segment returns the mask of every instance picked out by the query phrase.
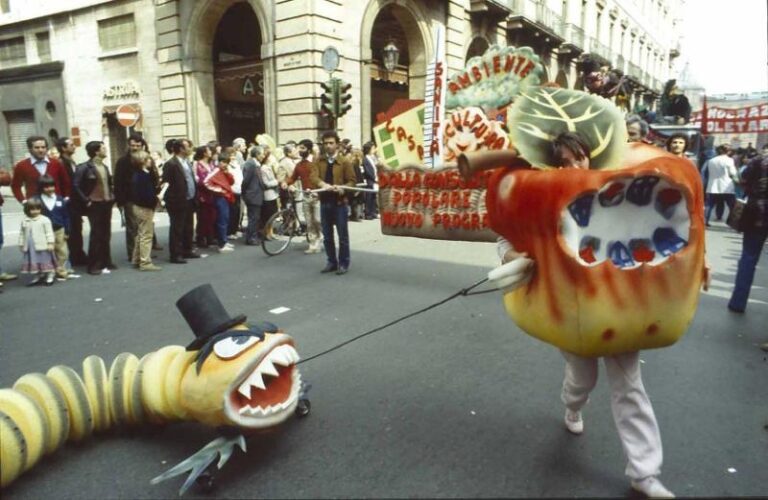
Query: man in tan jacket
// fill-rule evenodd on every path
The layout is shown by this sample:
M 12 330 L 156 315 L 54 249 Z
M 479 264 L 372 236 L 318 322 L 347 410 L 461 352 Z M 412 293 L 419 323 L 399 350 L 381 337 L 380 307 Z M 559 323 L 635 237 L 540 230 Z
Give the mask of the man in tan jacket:
M 320 192 L 320 202 L 321 222 L 327 259 L 327 263 L 322 273 L 335 272 L 339 276 L 347 273 L 350 263 L 350 251 L 348 229 L 348 213 L 347 200 L 342 186 L 355 187 L 356 177 L 352 164 L 338 154 L 339 138 L 335 131 L 327 131 L 322 136 L 323 153 L 315 160 L 310 177 L 313 184 L 329 191 Z M 334 225 L 339 237 L 339 250 L 337 258 L 334 236 Z

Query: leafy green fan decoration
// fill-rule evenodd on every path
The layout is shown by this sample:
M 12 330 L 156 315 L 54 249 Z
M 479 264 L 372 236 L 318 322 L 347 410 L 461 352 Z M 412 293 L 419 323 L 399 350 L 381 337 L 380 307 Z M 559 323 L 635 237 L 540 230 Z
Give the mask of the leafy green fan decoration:
M 553 139 L 562 132 L 577 132 L 590 147 L 591 169 L 610 169 L 621 168 L 622 157 L 626 149 L 627 134 L 623 116 L 620 110 L 608 100 L 596 95 L 574 90 L 545 87 L 530 87 L 528 91 L 520 94 L 508 113 L 507 124 L 513 144 L 532 165 L 540 167 L 553 167 L 550 155 L 550 145 Z

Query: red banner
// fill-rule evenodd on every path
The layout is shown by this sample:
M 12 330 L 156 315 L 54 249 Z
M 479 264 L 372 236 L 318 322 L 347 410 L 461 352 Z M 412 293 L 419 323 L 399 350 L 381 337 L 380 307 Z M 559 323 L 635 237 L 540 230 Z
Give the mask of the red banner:
M 768 102 L 759 104 L 732 109 L 709 105 L 703 110 L 693 112 L 690 123 L 691 125 L 702 126 L 703 113 L 706 113 L 703 124 L 706 129 L 701 132 L 709 134 L 727 133 L 731 134 L 750 133 L 768 133 Z

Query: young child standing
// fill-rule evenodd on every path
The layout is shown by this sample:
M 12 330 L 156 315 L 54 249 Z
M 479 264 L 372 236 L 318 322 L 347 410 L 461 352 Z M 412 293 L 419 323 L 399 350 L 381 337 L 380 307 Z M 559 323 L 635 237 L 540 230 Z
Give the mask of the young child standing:
M 22 220 L 19 238 L 19 247 L 24 255 L 21 273 L 36 274 L 26 285 L 33 286 L 45 279 L 45 283 L 48 287 L 54 283 L 56 264 L 53 252 L 54 248 L 55 237 L 51 221 L 42 214 L 42 202 L 37 198 L 30 198 L 24 206 L 26 217 Z
M 70 222 L 68 202 L 55 193 L 55 182 L 53 178 L 47 175 L 40 177 L 39 183 L 41 195 L 40 200 L 42 204 L 42 215 L 48 218 L 51 222 L 54 233 L 54 254 L 56 261 L 56 277 L 60 280 L 66 280 L 69 276 L 69 272 L 66 267 L 69 256 L 67 241 L 70 230 Z

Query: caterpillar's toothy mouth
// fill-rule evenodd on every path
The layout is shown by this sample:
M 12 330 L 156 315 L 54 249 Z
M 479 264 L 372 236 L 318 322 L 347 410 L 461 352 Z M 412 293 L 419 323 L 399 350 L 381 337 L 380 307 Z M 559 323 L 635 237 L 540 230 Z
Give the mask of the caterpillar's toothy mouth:
M 243 375 L 231 386 L 225 402 L 225 410 L 233 421 L 242 426 L 254 428 L 270 426 L 284 419 L 296 406 L 301 386 L 301 376 L 296 367 L 299 356 L 292 344 L 283 343 L 274 346 L 261 357 L 250 364 Z
M 690 222 L 687 205 L 682 192 L 662 177 L 651 175 L 617 178 L 606 184 L 596 192 L 583 193 L 571 202 L 561 214 L 561 232 L 565 245 L 577 261 L 591 267 L 607 260 L 622 269 L 631 269 L 644 264 L 657 265 L 687 246 L 689 238 Z

